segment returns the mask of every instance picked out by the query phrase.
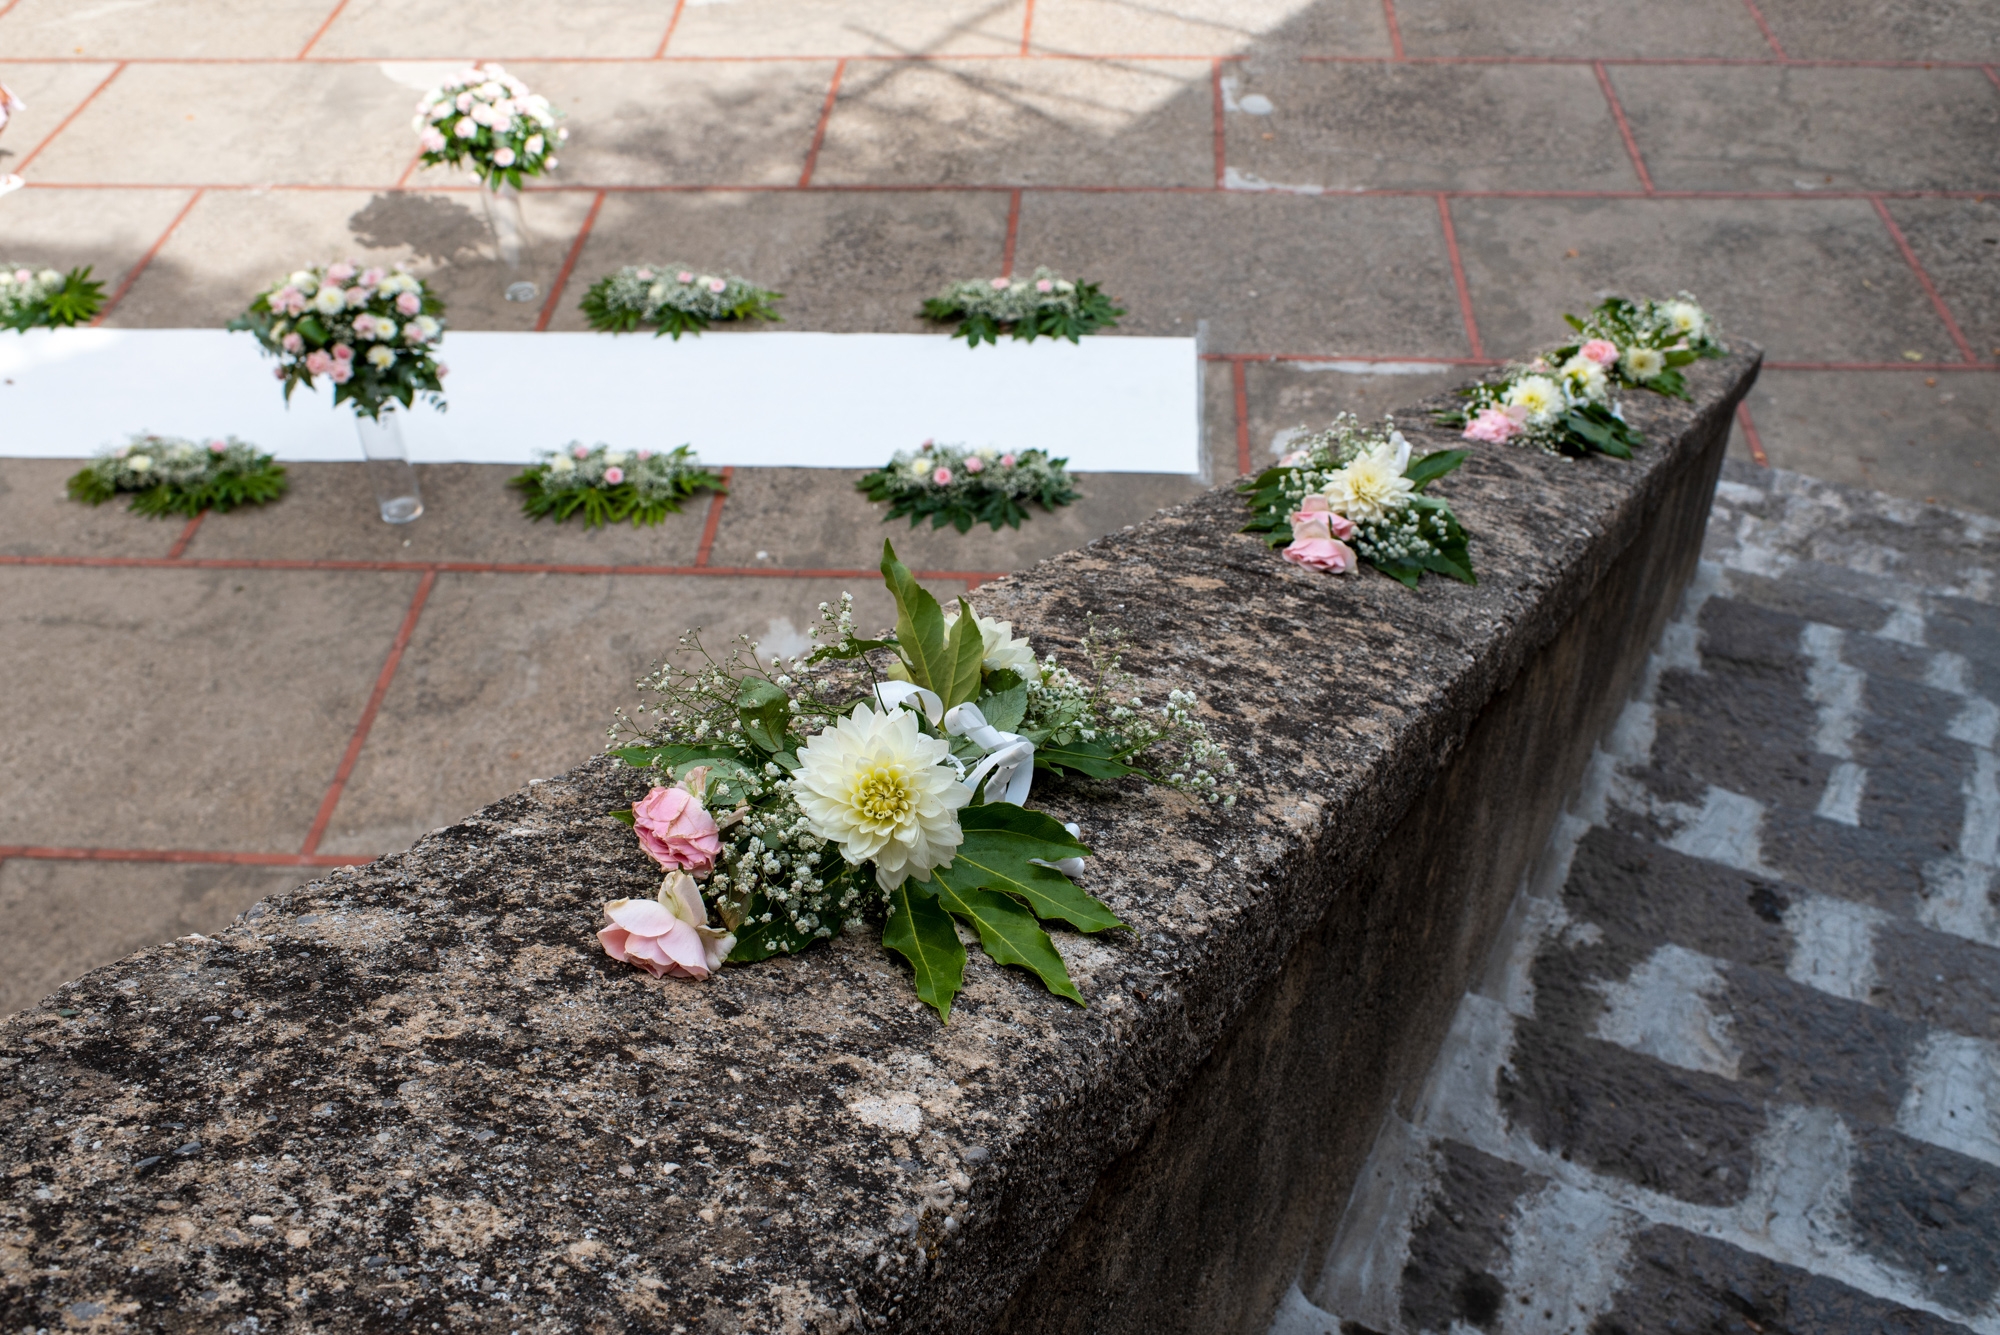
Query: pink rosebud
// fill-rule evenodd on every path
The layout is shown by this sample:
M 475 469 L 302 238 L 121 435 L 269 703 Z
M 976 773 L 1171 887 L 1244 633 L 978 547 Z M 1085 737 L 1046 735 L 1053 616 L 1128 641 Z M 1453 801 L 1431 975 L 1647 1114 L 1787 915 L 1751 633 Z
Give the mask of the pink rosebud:
M 1005 290 L 1011 286 L 1011 279 L 1004 277 L 999 277 L 992 280 L 990 284 L 995 291 Z
M 636 270 L 635 277 L 641 281 L 651 281 L 654 276 L 653 270 L 643 267 Z
M 646 449 L 639 449 L 636 456 L 638 460 L 643 461 L 650 459 L 652 452 Z
M 690 283 L 694 281 L 694 274 L 689 271 L 680 271 L 676 276 L 677 281 L 683 283 Z
M 352 377 L 353 365 L 351 361 L 340 360 L 334 362 L 328 374 L 333 383 L 338 385 L 347 383 Z
M 287 372 L 284 367 L 273 367 L 273 377 L 282 381 L 286 378 Z
M 397 298 L 395 304 L 397 311 L 407 317 L 414 317 L 420 313 L 422 304 L 419 295 L 413 292 L 402 292 Z
M 25 284 L 32 282 L 34 276 L 32 272 L 25 268 L 16 270 L 14 275 L 15 281 Z
M 579 444 L 571 447 L 571 453 L 574 458 L 579 461 L 586 460 L 590 452 L 588 447 Z
M 1619 359 L 1620 352 L 1617 346 L 1608 340 L 1600 339 L 1591 339 L 1583 344 L 1579 350 L 1582 356 L 1600 366 L 1609 367 Z
M 350 361 L 354 355 L 353 349 L 347 344 L 341 343 L 334 345 L 331 351 L 333 357 L 338 361 Z
M 361 275 L 360 282 L 362 286 L 372 288 L 380 285 L 386 275 L 384 270 L 378 267 L 371 267 Z
M 1037 281 L 1035 285 L 1036 290 L 1041 293 L 1047 293 L 1052 291 L 1054 286 L 1051 280 L 1043 279 Z
M 226 454 L 227 446 L 223 440 L 216 439 L 208 442 L 208 447 L 211 453 L 218 455 Z
M 937 485 L 942 486 L 949 485 L 953 480 L 953 474 L 949 468 L 940 466 L 932 474 L 932 481 Z
M 301 335 L 294 332 L 285 335 L 281 341 L 282 348 L 287 352 L 294 355 L 301 353 L 304 348 L 304 341 Z
M 1357 558 L 1352 549 L 1339 539 L 1294 539 L 1281 554 L 1286 560 L 1307 568 L 1339 574 L 1349 572 L 1356 568 Z
M 658 900 L 615 900 L 603 906 L 610 923 L 597 933 L 608 955 L 658 977 L 668 976 L 700 980 L 721 967 L 735 943 L 734 935 L 707 926 L 707 915 L 692 877 L 677 871 L 665 879 Z
M 717 825 L 694 793 L 679 785 L 672 787 L 655 787 L 633 807 L 635 831 L 644 850 L 664 868 L 705 874 L 711 869 L 722 848 Z
M 328 373 L 332 368 L 333 360 L 325 351 L 316 350 L 307 354 L 304 360 L 305 370 L 312 375 L 319 375 Z
M 706 286 L 710 292 L 720 294 L 725 290 L 727 285 L 725 280 L 720 278 L 711 278 Z
M 614 466 L 606 469 L 604 476 L 605 483 L 615 486 L 621 484 L 625 479 L 625 473 L 621 468 Z
M 1505 442 L 1520 432 L 1520 425 L 1505 411 L 1497 407 L 1487 407 L 1479 412 L 1467 425 L 1462 432 L 1464 438 L 1480 442 L 1497 444 Z
M 372 295 L 369 290 L 360 286 L 356 286 L 346 290 L 343 295 L 348 306 L 352 308 L 365 306 Z
M 354 277 L 357 271 L 352 264 L 344 262 L 337 262 L 329 267 L 326 277 L 328 282 L 337 285 L 344 284 Z
M 964 461 L 964 468 L 969 473 L 976 474 L 982 472 L 985 467 L 984 461 L 977 455 L 967 457 Z
M 999 461 L 1003 467 L 1012 468 L 1016 466 L 1017 458 L 1014 454 L 1008 453 L 1001 456 Z

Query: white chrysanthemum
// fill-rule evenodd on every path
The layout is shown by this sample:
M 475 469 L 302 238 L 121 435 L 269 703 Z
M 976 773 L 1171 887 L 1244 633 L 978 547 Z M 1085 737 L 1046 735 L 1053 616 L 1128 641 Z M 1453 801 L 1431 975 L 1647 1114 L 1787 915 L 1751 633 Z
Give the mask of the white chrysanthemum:
M 1523 377 L 1510 386 L 1502 400 L 1507 405 L 1524 409 L 1528 416 L 1527 424 L 1531 427 L 1549 426 L 1565 409 L 1564 395 L 1554 381 L 1546 376 L 1532 375 Z
M 1385 441 L 1358 455 L 1344 467 L 1333 472 L 1322 489 L 1333 512 L 1357 522 L 1382 518 L 1405 508 L 1415 487 L 1404 474 L 1409 452 L 1408 444 L 1399 437 L 1395 440 Z
M 1033 676 L 1037 660 L 1031 645 L 1027 639 L 1013 637 L 1011 622 L 993 620 L 975 613 L 975 623 L 981 634 L 983 643 L 982 669 L 989 672 L 1010 669 L 1016 671 L 1026 680 Z M 955 609 L 946 611 L 945 618 L 948 627 L 956 622 L 958 615 Z
M 313 307 L 323 314 L 331 315 L 340 313 L 346 306 L 346 299 L 344 293 L 337 285 L 328 284 L 317 291 L 312 300 Z
M 1665 356 L 1661 351 L 1649 348 L 1635 347 L 1626 350 L 1620 359 L 1627 378 L 1642 383 L 1652 380 L 1666 369 Z
M 902 708 L 878 714 L 865 703 L 799 748 L 794 794 L 813 834 L 837 843 L 846 861 L 856 865 L 873 860 L 881 888 L 893 889 L 912 876 L 927 880 L 932 868 L 949 864 L 963 836 L 955 814 L 971 797 L 948 764 L 949 746 L 944 740 L 920 733 L 915 714 Z
M 1675 333 L 1691 339 L 1699 339 L 1706 333 L 1707 323 L 1705 312 L 1696 303 L 1680 300 L 1671 300 L 1660 303 L 1659 312 L 1669 326 Z
M 1608 377 L 1602 366 L 1578 353 L 1562 365 L 1558 374 L 1572 400 L 1585 403 L 1598 403 L 1605 399 L 1608 388 Z

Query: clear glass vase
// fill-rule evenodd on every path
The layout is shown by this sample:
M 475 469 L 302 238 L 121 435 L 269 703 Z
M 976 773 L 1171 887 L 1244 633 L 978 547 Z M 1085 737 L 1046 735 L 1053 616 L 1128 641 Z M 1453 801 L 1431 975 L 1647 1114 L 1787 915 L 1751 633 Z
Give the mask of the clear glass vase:
M 374 419 L 358 412 L 355 419 L 369 475 L 383 521 L 393 524 L 407 523 L 421 516 L 424 508 L 416 476 L 403 439 L 399 405 L 392 403 L 383 407 Z
M 520 193 L 514 186 L 504 183 L 498 186 L 482 189 L 480 193 L 500 264 L 505 299 L 511 302 L 530 302 L 538 297 L 538 286 L 534 279 L 533 240 L 525 221 Z

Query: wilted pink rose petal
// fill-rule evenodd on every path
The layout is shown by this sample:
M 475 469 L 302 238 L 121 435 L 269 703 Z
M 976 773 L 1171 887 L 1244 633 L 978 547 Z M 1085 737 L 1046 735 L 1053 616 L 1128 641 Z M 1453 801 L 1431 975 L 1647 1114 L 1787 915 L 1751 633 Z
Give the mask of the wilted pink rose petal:
M 1281 552 L 1284 559 L 1308 568 L 1335 573 L 1343 573 L 1353 570 L 1358 562 L 1355 553 L 1343 542 L 1336 539 L 1301 538 L 1294 541 Z
M 694 795 L 681 787 L 656 787 L 633 806 L 635 832 L 644 850 L 663 867 L 707 874 L 722 850 L 717 824 Z
M 1482 410 L 1467 424 L 1462 433 L 1465 438 L 1486 443 L 1504 443 L 1520 432 L 1520 424 L 1506 412 L 1496 407 L 1489 407 Z

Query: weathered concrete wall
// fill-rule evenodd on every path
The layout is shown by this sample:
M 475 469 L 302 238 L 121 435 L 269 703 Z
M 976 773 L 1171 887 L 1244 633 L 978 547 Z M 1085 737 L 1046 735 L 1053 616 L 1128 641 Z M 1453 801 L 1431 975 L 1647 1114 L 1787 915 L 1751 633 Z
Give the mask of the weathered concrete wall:
M 604 899 L 651 892 L 651 866 L 608 812 L 644 782 L 601 761 L 532 788 L 396 856 L 266 902 L 228 933 L 140 952 L 0 1028 L 0 1152 L 7 1166 L 0 1317 L 16 1327 L 77 1321 L 212 1330 L 257 1315 L 262 1329 L 485 1324 L 497 1329 L 1259 1329 L 1305 1254 L 1318 1255 L 1387 1100 L 1424 1068 L 1469 968 L 1692 563 L 1730 414 L 1757 365 L 1744 355 L 1695 368 L 1692 405 L 1642 398 L 1628 407 L 1652 441 L 1636 463 L 1570 463 L 1488 446 L 1442 486 L 1474 535 L 1480 586 L 1330 578 L 1289 567 L 1244 534 L 1237 500 L 1221 491 L 980 591 L 979 603 L 1053 649 L 1071 648 L 1093 615 L 1126 631 L 1126 664 L 1155 686 L 1194 684 L 1243 765 L 1247 800 L 1227 814 L 1158 790 L 1048 787 L 1036 803 L 1081 825 L 1098 853 L 1086 881 L 1135 931 L 1059 942 L 1091 1007 L 1081 1010 L 979 959 L 948 1030 L 917 1005 L 896 962 L 861 937 L 694 985 L 652 981 L 604 958 L 591 937 Z

